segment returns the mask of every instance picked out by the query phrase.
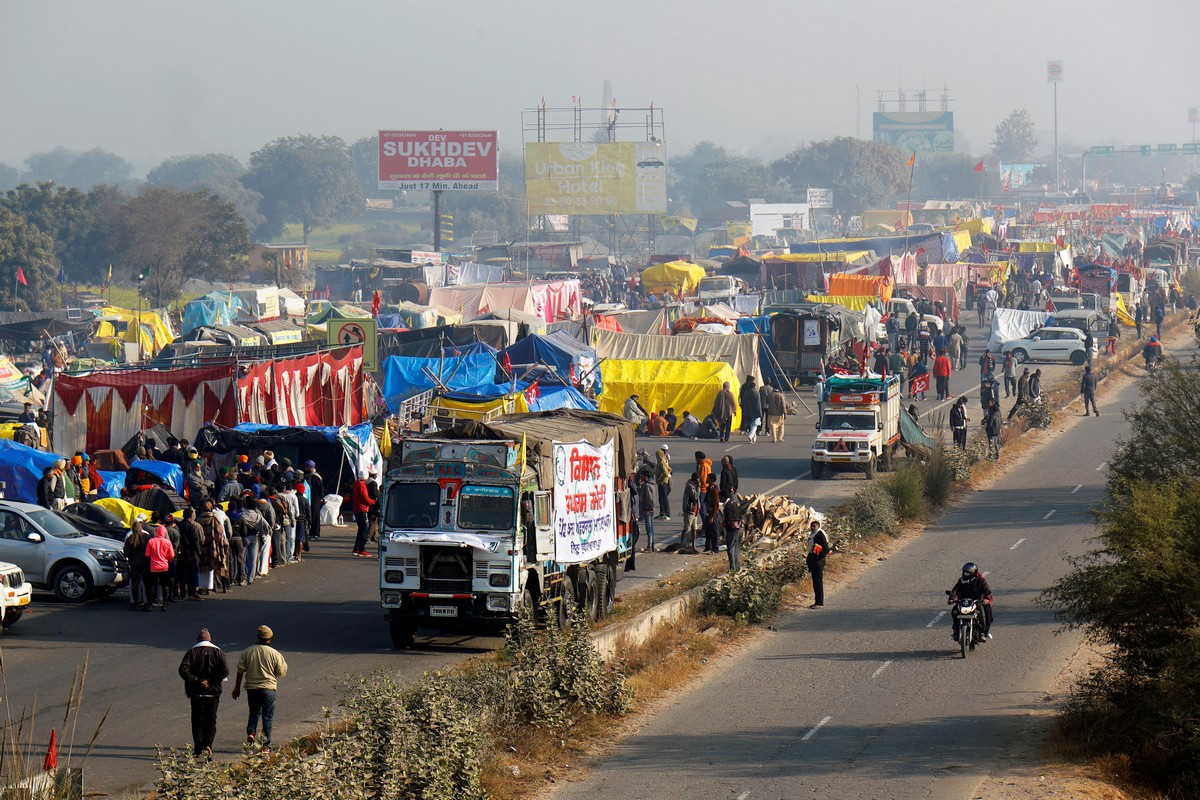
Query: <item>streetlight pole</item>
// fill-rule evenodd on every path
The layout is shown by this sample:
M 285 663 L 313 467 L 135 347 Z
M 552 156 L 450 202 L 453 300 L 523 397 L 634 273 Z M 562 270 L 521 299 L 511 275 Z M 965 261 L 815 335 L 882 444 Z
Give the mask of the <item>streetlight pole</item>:
M 1054 92 L 1054 147 L 1055 169 L 1055 190 L 1057 194 L 1061 190 L 1060 183 L 1059 149 L 1058 130 L 1057 95 L 1057 90 L 1058 82 L 1053 82 Z

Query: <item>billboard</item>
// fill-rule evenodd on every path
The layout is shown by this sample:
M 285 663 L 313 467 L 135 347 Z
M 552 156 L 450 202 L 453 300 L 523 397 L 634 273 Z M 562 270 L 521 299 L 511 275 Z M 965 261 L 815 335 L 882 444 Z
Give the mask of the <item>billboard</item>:
M 875 141 L 887 143 L 905 152 L 954 152 L 953 121 L 953 112 L 878 112 L 873 112 L 873 137 Z
M 525 145 L 525 183 L 530 215 L 576 214 L 581 215 L 634 214 L 664 214 L 667 210 L 667 190 L 665 148 L 661 143 L 641 142 L 578 143 L 574 142 L 555 143 L 537 142 Z
M 380 190 L 404 190 L 425 191 L 458 190 L 476 191 L 497 189 L 498 161 L 497 133 L 493 131 L 414 131 L 380 130 L 378 137 L 378 185 Z

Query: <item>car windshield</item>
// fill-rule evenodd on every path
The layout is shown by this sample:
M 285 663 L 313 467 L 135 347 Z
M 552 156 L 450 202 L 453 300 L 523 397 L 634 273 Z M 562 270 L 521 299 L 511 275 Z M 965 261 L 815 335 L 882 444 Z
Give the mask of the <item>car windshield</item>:
M 702 291 L 720 291 L 730 289 L 730 283 L 727 279 L 719 278 L 705 278 L 700 281 L 699 288 Z
M 386 501 L 385 525 L 390 528 L 433 528 L 437 522 L 440 499 L 440 487 L 435 483 L 396 483 L 389 488 Z
M 85 535 L 56 513 L 49 510 L 40 510 L 28 512 L 28 517 L 44 531 L 58 538 L 78 538 Z
M 460 492 L 458 506 L 458 526 L 463 529 L 510 530 L 514 527 L 515 511 L 514 495 L 511 488 L 491 486 L 463 486 Z
M 824 418 L 822 430 L 872 430 L 875 426 L 874 415 L 862 414 L 830 413 L 826 413 Z

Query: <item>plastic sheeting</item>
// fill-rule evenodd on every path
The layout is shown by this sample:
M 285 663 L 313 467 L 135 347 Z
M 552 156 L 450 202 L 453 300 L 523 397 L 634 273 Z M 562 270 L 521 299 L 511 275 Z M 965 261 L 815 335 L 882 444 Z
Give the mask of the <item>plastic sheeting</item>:
M 631 394 L 638 394 L 641 405 L 648 411 L 655 412 L 673 407 L 681 418 L 683 411 L 689 411 L 701 420 L 710 413 L 723 383 L 728 382 L 736 398 L 740 382 L 739 377 L 728 364 L 676 361 L 611 359 L 604 362 L 606 390 L 599 400 L 600 411 L 622 414 L 625 402 Z M 734 415 L 733 429 L 740 427 L 740 407 Z
M 182 468 L 177 464 L 171 462 L 136 459 L 130 463 L 130 469 L 140 469 L 159 478 L 181 496 L 183 495 L 184 477 Z
M 105 498 L 118 498 L 125 484 L 126 472 L 122 471 L 108 471 L 96 470 L 101 479 L 101 485 L 97 490 L 97 496 L 102 499 Z
M 595 368 L 597 364 L 597 353 L 592 347 L 582 344 L 565 332 L 560 331 L 544 335 L 534 335 L 528 336 L 505 350 L 499 358 L 502 363 L 505 356 L 509 359 L 514 373 L 518 378 L 527 369 L 540 363 L 553 368 L 562 383 L 570 383 L 573 371 L 575 380 L 583 381 L 587 374 L 590 382 L 594 382 L 596 393 L 602 392 L 602 387 L 596 380 L 598 372 Z
M 893 294 L 894 284 L 890 278 L 885 276 L 847 274 L 840 273 L 829 276 L 828 293 L 831 297 L 858 296 L 864 295 L 870 298 L 878 298 L 886 302 L 890 300 Z M 834 301 L 855 309 L 855 307 L 839 299 Z
M 533 412 L 547 411 L 564 408 L 586 410 L 597 410 L 598 406 L 573 387 L 565 386 L 553 386 L 539 385 L 539 393 L 529 404 L 529 410 Z
M 669 335 L 671 327 L 671 322 L 666 309 L 655 309 L 624 311 L 609 317 L 616 320 L 621 330 L 628 333 Z
M 971 266 L 964 263 L 953 263 L 949 264 L 930 264 L 925 267 L 924 279 L 925 285 L 936 286 L 951 286 L 957 291 L 964 291 L 971 274 Z
M 52 466 L 58 459 L 67 457 L 30 448 L 7 439 L 0 439 L 0 479 L 6 483 L 5 495 L 7 499 L 30 503 L 37 503 L 37 483 L 46 468 Z
M 923 298 L 936 302 L 941 301 L 950 321 L 958 320 L 960 311 L 957 293 L 953 287 L 949 286 L 928 285 L 924 286 L 912 285 L 906 285 L 902 287 L 913 298 Z
M 830 295 L 811 295 L 807 297 L 807 302 L 821 304 L 835 304 L 843 306 L 851 310 L 863 312 L 871 301 L 879 299 L 877 297 L 864 295 L 850 295 L 846 296 Z
M 460 357 L 438 358 L 419 358 L 399 356 L 390 356 L 384 361 L 383 368 L 384 378 L 383 391 L 389 405 L 395 410 L 399 401 L 411 393 L 436 388 L 439 382 L 444 386 L 453 390 L 467 390 L 480 385 L 493 383 L 496 370 L 496 361 L 490 354 L 478 353 Z
M 534 314 L 545 322 L 552 322 L 578 314 L 581 310 L 581 293 L 579 280 L 536 282 L 525 284 L 495 284 L 433 288 L 430 293 L 429 305 L 443 308 L 462 315 L 464 321 L 474 320 L 491 312 L 503 312 L 509 308 Z
M 640 278 L 646 294 L 659 295 L 668 290 L 677 296 L 687 296 L 695 294 L 701 280 L 707 274 L 702 267 L 685 261 L 675 261 L 654 265 L 642 271 Z
M 504 266 L 489 264 L 483 264 L 471 262 L 448 268 L 449 283 L 456 285 L 488 284 L 504 282 Z
M 760 384 L 763 376 L 759 366 L 759 336 L 750 333 L 714 336 L 658 336 L 595 330 L 593 336 L 596 355 L 602 359 L 653 361 L 708 362 L 722 362 L 729 365 L 740 381 L 752 374 Z M 608 383 L 608 360 L 601 364 L 606 386 Z
M 230 326 L 236 322 L 240 312 L 245 306 L 243 300 L 236 294 L 215 291 L 193 300 L 185 305 L 182 316 L 181 336 L 185 336 L 198 327 L 213 326 Z
M 1051 315 L 1043 311 L 1024 311 L 997 307 L 992 320 L 991 333 L 988 345 L 990 351 L 997 352 L 1001 350 L 1004 343 L 1025 337 L 1036 327 L 1045 325 L 1046 321 Z

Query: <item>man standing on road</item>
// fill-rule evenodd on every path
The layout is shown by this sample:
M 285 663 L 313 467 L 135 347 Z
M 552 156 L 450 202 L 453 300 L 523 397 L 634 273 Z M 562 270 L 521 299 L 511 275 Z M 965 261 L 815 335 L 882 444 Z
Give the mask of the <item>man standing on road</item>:
M 262 733 L 261 748 L 264 752 L 269 750 L 274 717 L 278 680 L 286 676 L 288 668 L 284 657 L 271 646 L 273 632 L 270 627 L 263 625 L 257 628 L 257 643 L 243 651 L 239 659 L 232 698 L 236 700 L 240 695 L 244 679 L 246 687 L 249 710 L 247 726 L 247 746 L 255 745 L 259 718 L 262 718 Z
M 366 548 L 369 535 L 369 528 L 368 517 L 376 501 L 372 500 L 369 493 L 366 480 L 367 475 L 362 475 L 354 484 L 352 504 L 352 508 L 357 527 L 357 533 L 353 551 L 353 555 L 360 557 L 371 557 Z
M 943 352 L 934 359 L 933 374 L 936 380 L 936 387 L 938 400 L 947 400 L 950 396 L 950 378 L 952 370 L 951 359 Z
M 1016 364 L 1013 354 L 1010 352 L 1004 355 L 1003 369 L 1004 389 L 1004 396 L 1006 399 L 1017 393 L 1017 384 L 1015 368 Z
M 1085 332 L 1084 342 L 1084 346 L 1087 363 L 1090 365 L 1093 360 L 1093 352 L 1095 345 L 1095 340 L 1090 328 Z
M 1137 335 L 1139 341 L 1142 337 L 1142 329 L 1145 318 L 1144 304 L 1139 301 L 1135 306 L 1135 312 L 1134 316 Z
M 670 460 L 668 444 L 662 444 L 656 454 L 655 475 L 655 480 L 658 496 L 659 513 L 657 520 L 670 521 L 669 497 L 671 490 L 672 470 Z
M 1096 375 L 1092 372 L 1092 366 L 1087 366 L 1081 380 L 1080 389 L 1084 402 L 1084 416 L 1089 416 L 1089 403 L 1091 409 L 1098 418 L 1099 414 L 1095 398 L 1097 383 Z
M 1016 401 L 1011 408 L 1008 414 L 1007 419 L 1011 421 L 1018 408 L 1029 403 L 1029 386 L 1031 378 L 1029 369 L 1025 368 L 1021 377 L 1017 383 Z
M 770 386 L 765 409 L 771 442 L 780 442 L 784 440 L 786 416 L 786 408 L 783 394 L 777 389 Z
M 696 554 L 695 545 L 697 532 L 700 528 L 700 487 L 697 473 L 693 472 L 685 486 L 682 499 L 683 519 L 683 529 L 680 536 L 680 546 L 678 552 L 682 554 Z
M 322 478 L 316 470 L 315 461 L 307 460 L 304 464 L 304 479 L 309 488 L 310 505 L 311 515 L 309 533 L 307 539 L 316 540 L 320 538 L 320 518 L 319 513 L 324 502 L 325 492 Z
M 810 608 L 821 608 L 824 604 L 823 569 L 830 550 L 829 540 L 819 521 L 813 520 L 810 525 L 809 544 L 806 563 L 812 579 L 814 595 L 814 602 Z
M 223 680 L 227 679 L 229 672 L 226 658 L 221 649 L 212 643 L 210 631 L 203 627 L 198 634 L 196 643 L 183 657 L 178 672 L 185 685 L 185 692 L 191 703 L 191 721 L 194 757 L 212 759 L 212 748 L 217 728 L 217 715 Z
M 995 369 L 995 357 L 986 349 L 979 359 L 980 371 L 980 377 L 981 381 L 989 380 L 993 377 Z
M 654 533 L 655 492 L 653 488 L 650 474 L 647 470 L 639 473 L 637 485 L 639 513 L 641 526 L 645 531 L 647 538 L 645 552 L 655 552 Z
M 1002 423 L 999 406 L 996 400 L 989 400 L 983 424 L 988 441 L 988 456 L 994 460 L 998 461 L 1000 456 L 1001 444 L 1000 440 Z
M 1037 403 L 1041 401 L 1041 372 L 1039 367 L 1030 377 L 1028 392 L 1028 403 Z
M 712 411 L 712 416 L 718 427 L 720 441 L 727 443 L 730 441 L 732 422 L 737 409 L 736 399 L 731 390 L 730 384 L 726 381 L 717 396 Z

